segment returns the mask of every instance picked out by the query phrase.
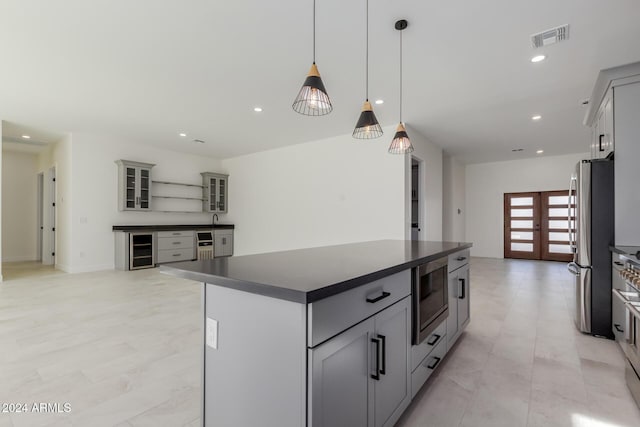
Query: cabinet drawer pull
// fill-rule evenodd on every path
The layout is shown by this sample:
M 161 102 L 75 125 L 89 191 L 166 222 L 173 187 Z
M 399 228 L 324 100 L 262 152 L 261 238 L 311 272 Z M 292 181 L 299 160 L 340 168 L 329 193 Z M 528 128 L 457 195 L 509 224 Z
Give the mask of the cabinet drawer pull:
M 182 234 L 179 232 L 175 232 L 171 234 L 175 236 L 179 236 Z
M 179 245 L 182 243 L 179 241 L 175 241 L 171 244 L 175 245 Z
M 440 339 L 441 337 L 441 335 L 435 334 L 432 336 L 432 340 L 428 341 L 427 342 L 428 345 L 432 346 L 436 344 Z
M 375 344 L 376 359 L 375 373 L 371 374 L 371 378 L 378 381 L 380 380 L 380 340 L 376 338 L 371 338 L 371 342 Z
M 442 359 L 438 357 L 434 357 L 434 361 L 431 365 L 427 365 L 426 367 L 431 370 L 433 370 L 437 367 L 441 360 Z
M 614 324 L 615 329 L 619 332 L 622 333 L 624 333 L 624 331 L 619 324 Z
M 603 139 L 605 135 L 604 134 L 600 134 L 599 137 L 599 150 L 600 152 L 604 151 L 603 144 Z
M 172 256 L 174 257 L 178 257 L 182 255 L 179 253 L 174 254 Z
M 467 259 L 466 257 L 460 256 L 455 259 L 458 261 L 463 261 Z
M 386 336 L 378 334 L 378 338 L 381 340 L 381 344 L 382 348 L 381 351 L 382 355 L 381 362 L 381 367 L 379 371 L 381 375 L 386 375 Z
M 381 295 L 375 298 L 366 298 L 366 302 L 371 303 L 375 303 L 390 296 L 391 295 L 389 292 L 383 291 Z

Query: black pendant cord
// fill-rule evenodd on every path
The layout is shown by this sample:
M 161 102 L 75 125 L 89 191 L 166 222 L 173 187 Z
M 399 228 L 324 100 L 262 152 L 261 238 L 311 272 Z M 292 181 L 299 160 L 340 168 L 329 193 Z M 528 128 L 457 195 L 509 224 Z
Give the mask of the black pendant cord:
M 368 93 L 369 85 L 369 0 L 367 0 L 366 3 L 366 84 L 366 101 L 370 100 L 368 97 L 369 91 Z
M 316 0 L 313 0 L 313 62 L 315 65 L 316 59 Z
M 402 45 L 403 47 L 402 38 L 402 31 L 400 31 L 400 110 L 400 123 L 402 123 L 402 110 L 403 90 L 403 64 Z

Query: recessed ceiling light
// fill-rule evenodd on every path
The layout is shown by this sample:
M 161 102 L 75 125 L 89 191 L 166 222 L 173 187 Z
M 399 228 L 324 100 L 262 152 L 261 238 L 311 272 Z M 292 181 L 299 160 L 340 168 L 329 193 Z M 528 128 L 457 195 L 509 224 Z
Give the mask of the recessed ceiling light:
M 255 107 L 254 110 L 256 112 L 261 112 L 264 110 L 260 107 Z
M 537 121 L 541 119 L 543 117 L 540 115 L 535 115 L 531 117 L 532 120 Z
M 188 135 L 185 133 L 179 133 L 179 136 L 181 137 L 185 137 Z
M 544 55 L 537 55 L 531 58 L 531 60 L 532 63 L 537 63 L 542 61 L 546 59 L 546 56 Z
M 536 152 L 537 154 L 541 154 L 544 153 L 544 150 L 537 150 Z
M 375 103 L 376 105 L 380 105 L 384 104 L 384 100 L 380 99 L 376 100 Z
M 512 149 L 512 152 L 521 152 L 525 150 L 522 148 L 518 148 L 516 149 Z
M 28 135 L 22 135 L 22 138 L 25 139 L 29 139 L 32 137 Z

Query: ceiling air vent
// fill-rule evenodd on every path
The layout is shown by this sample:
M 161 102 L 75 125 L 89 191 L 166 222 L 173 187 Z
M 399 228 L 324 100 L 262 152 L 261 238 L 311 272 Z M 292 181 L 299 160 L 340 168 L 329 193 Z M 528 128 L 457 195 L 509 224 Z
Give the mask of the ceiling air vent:
M 547 30 L 537 34 L 531 35 L 532 44 L 534 48 L 538 48 L 556 43 L 567 40 L 569 37 L 569 24 L 561 26 Z

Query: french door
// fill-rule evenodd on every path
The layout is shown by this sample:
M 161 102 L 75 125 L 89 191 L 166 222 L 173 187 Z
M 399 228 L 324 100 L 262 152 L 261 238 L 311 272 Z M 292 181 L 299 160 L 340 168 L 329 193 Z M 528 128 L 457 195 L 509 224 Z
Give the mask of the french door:
M 568 210 L 569 199 L 567 191 L 530 192 L 524 193 L 505 193 L 504 198 L 504 258 L 559 261 L 571 261 L 572 257 L 568 231 L 569 221 L 574 225 L 575 205 Z

